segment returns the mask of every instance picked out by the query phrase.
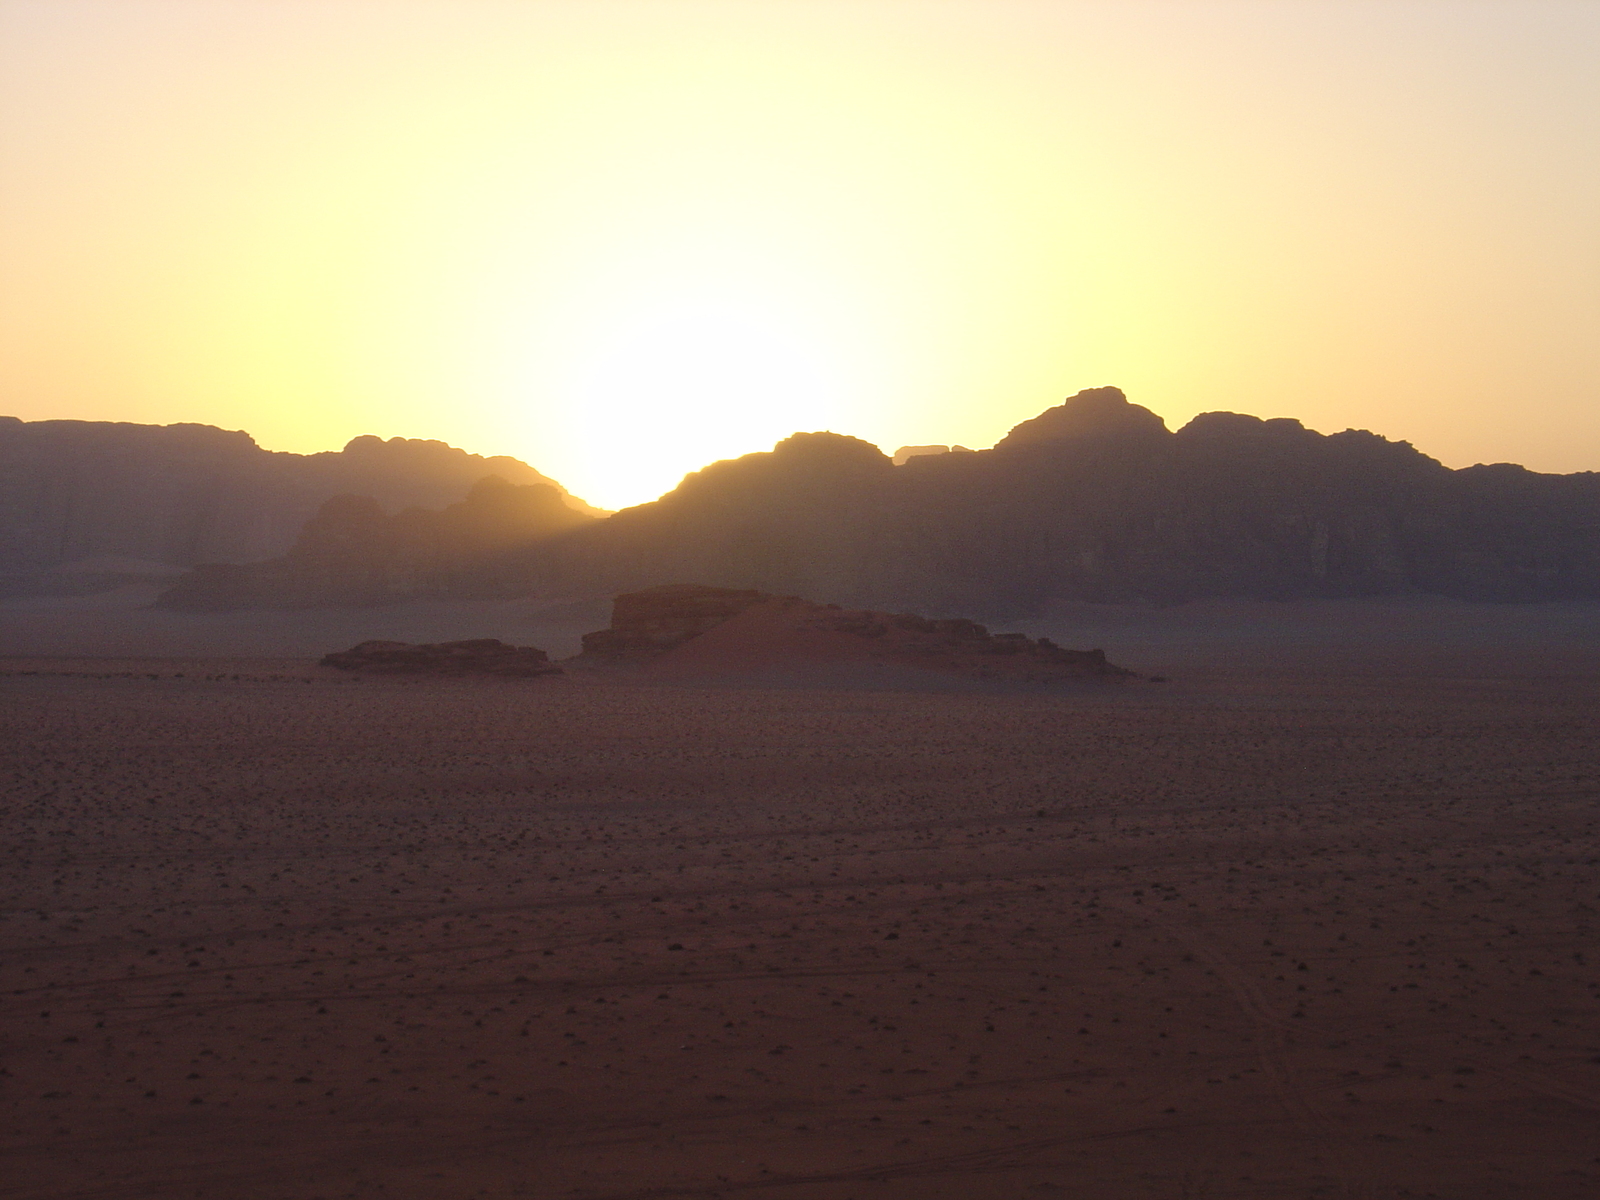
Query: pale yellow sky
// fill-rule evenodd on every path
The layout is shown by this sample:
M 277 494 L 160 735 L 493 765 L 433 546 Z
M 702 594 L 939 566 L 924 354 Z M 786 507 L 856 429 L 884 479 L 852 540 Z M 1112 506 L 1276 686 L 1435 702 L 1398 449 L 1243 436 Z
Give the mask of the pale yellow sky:
M 648 500 L 709 459 L 763 448 L 795 429 L 833 428 L 878 442 L 992 444 L 1012 425 L 1083 387 L 1114 383 L 1174 424 L 1219 407 L 1404 438 L 1453 465 L 1506 459 L 1557 472 L 1600 467 L 1600 2 L 1380 0 L 1030 2 L 465 0 L 0 0 L 0 412 L 24 417 L 204 422 L 248 430 L 269 449 L 332 449 L 358 433 L 437 437 L 479 452 L 517 454 L 597 504 Z

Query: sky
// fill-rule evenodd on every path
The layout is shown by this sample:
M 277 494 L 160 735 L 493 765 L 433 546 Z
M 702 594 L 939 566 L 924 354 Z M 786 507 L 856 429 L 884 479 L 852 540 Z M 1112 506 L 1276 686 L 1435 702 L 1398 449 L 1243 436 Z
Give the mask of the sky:
M 1324 432 L 1367 427 L 1455 465 L 1512 460 L 1546 472 L 1600 468 L 1600 1 L 1458 0 L 962 0 L 0 0 L 0 414 L 242 427 L 270 450 L 333 450 L 359 434 L 437 438 L 482 454 L 511 453 L 606 508 L 648 501 L 706 462 L 764 448 L 794 430 L 831 429 L 879 443 L 993 445 L 1010 427 L 1083 388 L 1115 384 L 1176 427 L 1203 410 L 1295 417 Z

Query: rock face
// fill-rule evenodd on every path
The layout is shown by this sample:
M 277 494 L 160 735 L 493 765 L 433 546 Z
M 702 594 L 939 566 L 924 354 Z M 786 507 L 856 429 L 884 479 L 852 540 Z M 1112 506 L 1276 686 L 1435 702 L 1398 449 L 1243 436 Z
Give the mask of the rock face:
M 640 660 L 650 658 L 704 633 L 755 604 L 773 599 L 760 591 L 725 589 L 691 585 L 663 585 L 614 598 L 611 627 L 582 636 L 583 653 L 590 656 Z
M 412 510 L 388 517 L 370 496 L 342 496 L 327 500 L 287 555 L 261 564 L 201 564 L 160 597 L 159 606 L 192 611 L 222 611 L 245 608 L 298 608 L 370 605 L 431 596 L 494 597 L 508 590 L 496 569 L 498 557 L 591 520 L 567 506 L 551 484 L 515 486 L 495 476 L 477 482 L 464 501 L 440 511 Z
M 869 443 L 833 433 L 798 433 L 767 451 L 709 465 L 660 499 L 595 521 L 545 521 L 538 536 L 460 542 L 460 548 L 392 549 L 398 527 L 374 509 L 325 511 L 288 557 L 259 571 L 209 569 L 205 587 L 187 580 L 173 594 L 231 606 L 379 602 L 415 595 L 626 594 L 662 582 L 825 598 L 865 609 L 1004 617 L 1037 612 L 1054 600 L 1165 604 L 1213 596 L 1276 599 L 1424 594 L 1499 601 L 1600 599 L 1600 474 L 1541 475 L 1507 464 L 1452 470 L 1412 448 L 1360 430 L 1322 436 L 1293 420 L 1205 413 L 1175 433 L 1115 388 L 1095 388 L 1017 426 L 991 450 L 914 455 L 898 465 Z
M 529 584 L 559 591 L 628 590 L 656 580 L 694 580 L 730 588 L 820 596 L 864 607 L 999 615 L 1035 612 L 1052 600 L 1170 603 L 1205 597 L 1295 598 L 1424 594 L 1503 601 L 1600 598 L 1600 474 L 1542 475 L 1507 464 L 1451 470 L 1409 446 L 1358 430 L 1322 436 L 1292 420 L 1205 413 L 1175 433 L 1116 389 L 1098 387 L 1022 424 L 990 451 L 911 456 L 900 467 L 866 443 L 832 434 L 796 435 L 766 452 L 708 466 L 656 502 L 629 509 L 540 549 L 527 563 Z
M 672 666 L 707 672 L 763 668 L 801 667 L 840 662 L 871 662 L 924 668 L 989 678 L 1004 677 L 1041 681 L 1069 678 L 1123 679 L 1132 673 L 1108 663 L 1102 650 L 1072 650 L 1014 633 L 990 633 L 983 625 L 962 618 L 934 620 L 913 614 L 841 609 L 836 605 L 818 605 L 796 597 L 694 585 L 661 586 L 616 597 L 611 628 L 584 635 L 582 660 Z
M 783 440 L 770 452 L 714 463 L 686 477 L 679 487 L 660 500 L 623 511 L 597 524 L 595 537 L 564 537 L 526 560 L 529 588 L 560 593 L 628 592 L 663 582 L 691 583 L 847 600 L 865 595 L 861 584 L 895 565 L 884 558 L 882 505 L 893 491 L 899 470 L 877 447 L 855 438 L 831 433 L 800 433 Z M 913 458 L 912 464 L 971 459 L 971 455 Z
M 1161 418 L 1141 406 L 1130 404 L 1121 390 L 1114 386 L 1083 390 L 1060 405 L 1017 425 L 995 446 L 996 450 L 1006 451 L 1070 439 L 1080 441 L 1094 439 L 1123 442 L 1151 439 L 1159 441 L 1170 434 Z
M 933 620 L 909 613 L 891 614 L 867 611 L 821 611 L 808 615 L 810 626 L 877 642 L 888 654 L 916 656 L 945 667 L 983 667 L 1040 678 L 1055 674 L 1120 678 L 1134 673 L 1108 663 L 1103 649 L 1075 650 L 1062 647 L 1047 638 L 1031 639 L 1019 633 L 992 633 L 983 625 L 965 618 Z
M 364 642 L 347 651 L 331 653 L 321 660 L 321 665 L 345 670 L 387 674 L 486 675 L 509 677 L 530 677 L 561 673 L 561 669 L 549 663 L 546 653 L 538 648 L 513 646 L 495 639 L 476 639 L 440 644 L 415 644 L 378 640 Z
M 82 569 L 66 580 L 51 577 L 62 565 L 108 557 L 167 566 L 261 561 L 287 553 L 309 519 L 332 497 L 349 494 L 368 496 L 383 509 L 440 508 L 459 499 L 473 483 L 493 473 L 516 485 L 546 484 L 559 492 L 562 504 L 590 517 L 599 514 L 520 461 L 505 457 L 483 458 L 435 441 L 357 437 L 340 452 L 304 455 L 264 451 L 245 433 L 192 424 L 163 426 L 74 421 L 25 422 L 0 416 L 0 591 L 84 586 Z

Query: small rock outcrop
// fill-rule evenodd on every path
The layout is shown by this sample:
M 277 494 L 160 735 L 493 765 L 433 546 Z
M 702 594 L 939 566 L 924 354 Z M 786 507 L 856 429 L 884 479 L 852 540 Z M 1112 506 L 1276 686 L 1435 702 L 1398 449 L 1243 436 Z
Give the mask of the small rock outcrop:
M 475 639 L 439 644 L 413 644 L 384 640 L 366 641 L 346 651 L 327 654 L 321 661 L 321 665 L 344 670 L 389 674 L 488 675 L 507 677 L 530 677 L 561 673 L 561 668 L 550 663 L 546 652 L 538 648 L 513 646 L 496 639 Z
M 1077 675 L 1119 677 L 1135 674 L 1108 662 L 1103 649 L 1075 650 L 1062 647 L 1047 638 L 1031 639 L 1021 633 L 991 633 L 985 626 L 965 618 L 935 620 L 908 613 L 893 614 L 823 608 L 809 615 L 808 623 L 815 628 L 876 640 L 893 652 L 920 657 L 931 663 L 970 667 L 1004 667 L 1006 673 L 1027 672 L 1034 666 Z M 805 605 L 816 611 L 819 606 Z
M 752 590 L 725 589 L 699 585 L 665 585 L 615 597 L 612 627 L 584 635 L 582 660 L 640 665 L 672 664 L 706 670 L 767 668 L 847 661 L 911 666 L 983 677 L 1047 681 L 1066 678 L 1125 678 L 1134 674 L 1108 662 L 1102 649 L 1074 650 L 1017 633 L 992 633 L 979 623 L 961 618 L 934 620 L 914 614 L 845 609 Z
M 656 656 L 711 629 L 753 605 L 774 599 L 766 593 L 753 590 L 739 590 L 689 584 L 659 586 L 614 597 L 611 627 L 582 636 L 584 656 L 641 660 Z

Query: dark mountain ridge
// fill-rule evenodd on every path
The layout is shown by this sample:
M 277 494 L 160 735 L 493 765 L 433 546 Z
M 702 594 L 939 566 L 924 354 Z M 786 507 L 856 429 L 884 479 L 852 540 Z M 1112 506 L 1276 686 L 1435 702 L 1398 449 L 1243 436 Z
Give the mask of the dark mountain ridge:
M 414 508 L 388 516 L 372 497 L 345 495 L 328 500 L 306 526 L 288 555 L 259 564 L 201 564 L 160 597 L 163 607 L 216 611 L 256 608 L 301 608 L 375 605 L 416 597 L 494 598 L 518 590 L 518 583 L 503 578 L 498 564 L 535 544 L 594 520 L 566 505 L 562 494 L 550 484 L 513 485 L 495 475 L 473 484 L 465 500 L 438 512 Z
M 476 456 L 436 441 L 365 436 L 354 439 L 340 451 L 305 455 L 263 450 L 247 433 L 194 424 L 164 426 L 62 420 L 30 422 L 0 416 L 0 574 L 22 589 L 32 580 L 49 584 L 64 565 L 108 557 L 183 568 L 202 563 L 252 563 L 285 554 L 323 502 L 342 494 L 364 495 L 386 509 L 438 509 L 458 500 L 473 483 L 492 474 L 518 485 L 542 484 L 556 489 L 568 507 L 591 516 L 600 514 L 527 465 L 513 458 Z
M 1008 617 L 1037 612 L 1053 601 L 1172 603 L 1206 597 L 1296 598 L 1424 594 L 1499 601 L 1600 599 L 1600 475 L 1546 476 L 1507 464 L 1452 470 L 1405 444 L 1356 429 L 1324 436 L 1293 421 L 1219 412 L 1200 415 L 1176 432 L 1114 388 L 1097 387 L 1018 425 L 990 451 L 914 455 L 898 465 L 868 442 L 836 433 L 797 433 L 768 451 L 710 464 L 655 501 L 565 529 L 530 517 L 516 538 L 461 540 L 446 569 L 394 569 L 396 561 L 438 563 L 437 531 L 397 552 L 394 533 L 346 538 L 338 555 L 319 552 L 312 536 L 281 561 L 185 580 L 172 601 L 199 607 L 375 603 L 424 595 L 605 595 L 674 582 L 799 595 L 865 608 Z
M 535 549 L 524 564 L 530 588 L 623 590 L 651 583 L 692 582 L 811 595 L 864 606 L 1018 616 L 1054 600 L 1169 603 L 1211 596 L 1274 598 L 1426 594 L 1505 601 L 1600 598 L 1600 475 L 1545 476 L 1508 464 L 1452 470 L 1409 446 L 1361 430 L 1321 435 L 1290 419 L 1265 420 L 1233 413 L 1204 413 L 1176 432 L 1113 387 L 1088 390 L 1020 425 L 990 451 L 912 457 L 898 467 L 868 443 L 831 433 L 797 434 L 769 451 L 711 465 L 662 498 Z

